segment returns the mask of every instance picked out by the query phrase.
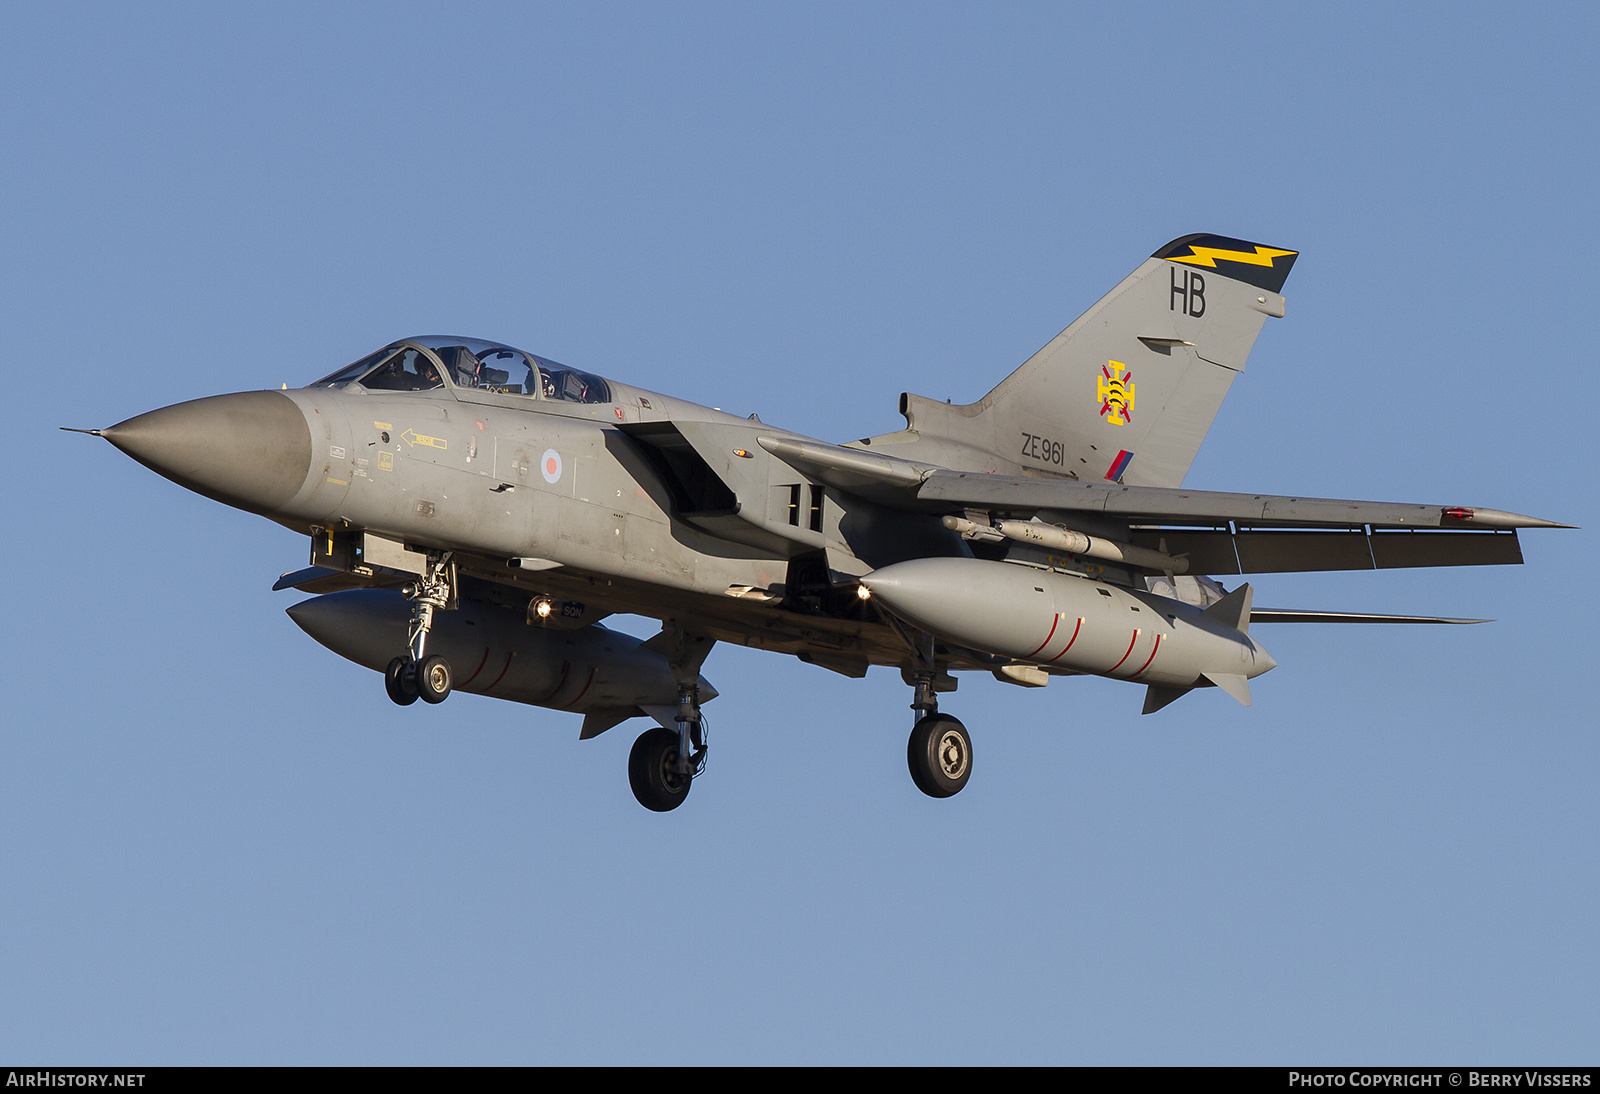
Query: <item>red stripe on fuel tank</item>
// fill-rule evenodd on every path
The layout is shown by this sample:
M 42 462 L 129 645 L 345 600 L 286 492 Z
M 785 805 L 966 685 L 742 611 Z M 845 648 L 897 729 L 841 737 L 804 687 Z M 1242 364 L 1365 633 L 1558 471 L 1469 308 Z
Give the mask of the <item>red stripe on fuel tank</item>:
M 500 674 L 496 678 L 485 690 L 486 692 L 492 690 L 503 678 L 509 669 L 511 662 L 515 655 L 515 650 L 508 652 L 505 664 Z
M 579 702 L 588 691 L 597 673 L 597 666 L 591 669 L 591 673 L 582 690 L 571 700 L 567 703 L 563 705 L 563 709 L 569 709 Z
M 1149 667 L 1153 660 L 1164 636 L 1158 633 L 1150 656 L 1144 664 L 1130 678 L 1136 677 L 1144 672 Z
M 1135 629 L 1128 649 L 1123 656 L 1118 662 L 1105 671 L 1108 675 L 1113 672 L 1124 663 L 1131 654 L 1134 647 L 1140 634 L 1139 629 Z
M 1045 639 L 1032 651 L 1024 657 L 1030 658 L 1041 651 L 1049 642 L 1055 633 L 1061 617 L 1060 613 L 1055 613 L 1052 622 L 1051 628 Z
M 489 653 L 489 647 L 486 645 L 483 656 L 479 665 L 472 675 L 462 682 L 461 687 L 464 687 L 479 675 L 487 661 Z
M 557 684 L 550 693 L 545 696 L 539 701 L 537 705 L 543 705 L 548 702 L 559 692 L 566 682 L 570 669 L 570 662 L 564 660 L 561 676 Z
M 1079 634 L 1084 618 L 1079 617 L 1072 636 L 1062 650 L 1055 657 L 1051 658 L 1049 663 L 1053 663 L 1063 656 L 1071 648 Z

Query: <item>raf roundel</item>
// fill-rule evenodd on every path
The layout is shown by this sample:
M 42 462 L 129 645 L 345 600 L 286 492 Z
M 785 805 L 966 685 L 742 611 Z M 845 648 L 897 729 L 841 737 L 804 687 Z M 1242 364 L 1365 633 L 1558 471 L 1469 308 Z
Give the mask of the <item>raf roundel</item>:
M 546 482 L 552 484 L 557 483 L 561 477 L 562 471 L 562 462 L 559 454 L 555 449 L 545 450 L 541 458 L 541 472 Z

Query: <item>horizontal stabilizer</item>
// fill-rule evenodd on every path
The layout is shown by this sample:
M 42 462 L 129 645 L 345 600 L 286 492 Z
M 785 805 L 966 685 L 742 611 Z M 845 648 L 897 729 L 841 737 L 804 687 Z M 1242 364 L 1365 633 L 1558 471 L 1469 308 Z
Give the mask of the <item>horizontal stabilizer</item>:
M 1203 616 L 1247 634 L 1252 615 L 1251 608 L 1253 589 L 1249 584 L 1245 584 L 1204 610 Z M 1249 703 L 1247 698 L 1241 702 Z
M 1251 697 L 1247 679 L 1244 675 L 1219 673 L 1202 673 L 1203 678 L 1220 688 L 1241 704 L 1247 707 L 1251 705 Z
M 1156 685 L 1149 685 L 1141 714 L 1149 714 L 1159 710 L 1187 694 L 1193 688 L 1189 687 L 1167 687 Z
M 1297 622 L 1327 623 L 1442 624 L 1462 625 L 1492 622 L 1488 619 L 1461 618 L 1365 613 L 1337 612 L 1285 609 L 1259 609 L 1252 611 L 1252 621 L 1266 623 Z

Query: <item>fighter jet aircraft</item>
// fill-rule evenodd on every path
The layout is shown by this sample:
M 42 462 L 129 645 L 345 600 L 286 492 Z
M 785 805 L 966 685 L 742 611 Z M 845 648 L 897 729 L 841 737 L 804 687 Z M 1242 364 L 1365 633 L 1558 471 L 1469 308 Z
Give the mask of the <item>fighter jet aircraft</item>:
M 401 339 L 301 389 L 217 395 L 152 411 L 94 433 L 179 485 L 308 535 L 310 563 L 273 586 L 316 594 L 287 610 L 298 625 L 333 652 L 382 673 L 392 702 L 440 704 L 454 689 L 581 714 L 583 739 L 637 716 L 656 721 L 632 746 L 628 777 L 637 800 L 652 811 L 680 805 L 708 752 L 700 706 L 716 696 L 700 667 L 719 640 L 787 654 L 854 678 L 876 665 L 897 669 L 913 692 L 908 761 L 913 782 L 933 798 L 957 794 L 971 775 L 972 742 L 964 725 L 938 708 L 963 671 L 1037 688 L 1056 677 L 1093 674 L 1145 685 L 1145 714 L 1205 686 L 1250 703 L 1248 680 L 1275 667 L 1251 625 L 1286 621 L 1467 623 L 1473 620 L 1256 609 L 1249 583 L 1228 591 L 1217 578 L 1274 572 L 1521 563 L 1517 528 L 1568 526 L 1473 505 L 1359 502 L 1182 489 L 1195 454 L 1267 318 L 1285 315 L 1281 289 L 1298 253 L 1219 236 L 1193 235 L 1168 243 L 980 400 L 963 406 L 901 394 L 905 429 L 838 445 L 590 374 L 502 343 L 448 335 Z M 643 642 L 600 624 L 619 611 L 660 619 L 661 633 Z

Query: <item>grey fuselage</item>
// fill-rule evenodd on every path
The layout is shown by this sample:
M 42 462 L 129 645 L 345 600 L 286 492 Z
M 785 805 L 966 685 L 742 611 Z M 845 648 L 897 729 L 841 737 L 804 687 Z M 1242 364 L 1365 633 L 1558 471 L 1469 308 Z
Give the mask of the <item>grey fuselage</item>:
M 262 515 L 312 537 L 314 548 L 339 536 L 377 533 L 417 550 L 451 551 L 463 575 L 510 587 L 526 597 L 551 596 L 584 604 L 589 621 L 617 611 L 669 619 L 710 638 L 791 653 L 858 676 L 871 664 L 904 664 L 909 655 L 894 631 L 866 612 L 828 610 L 835 584 L 880 565 L 928 554 L 971 556 L 963 541 L 940 526 L 935 515 L 896 512 L 822 486 L 766 452 L 757 438 L 797 438 L 797 434 L 678 399 L 609 382 L 610 402 L 586 404 L 445 385 L 422 391 L 376 391 L 354 384 L 215 396 L 156 410 L 101 431 L 114 444 L 161 474 L 208 497 Z M 681 475 L 682 458 L 711 472 L 717 483 L 708 496 L 693 468 Z M 713 496 L 726 483 L 737 499 Z

